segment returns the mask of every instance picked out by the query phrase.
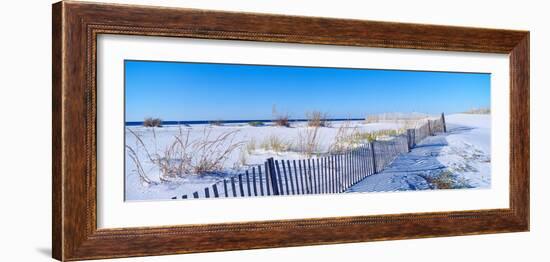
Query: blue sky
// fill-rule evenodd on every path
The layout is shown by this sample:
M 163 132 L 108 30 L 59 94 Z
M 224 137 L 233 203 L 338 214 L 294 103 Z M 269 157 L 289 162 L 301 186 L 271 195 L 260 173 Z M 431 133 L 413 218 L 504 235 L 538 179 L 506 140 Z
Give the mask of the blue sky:
M 490 107 L 490 74 L 405 71 L 395 70 L 347 69 L 328 68 L 223 64 L 136 61 L 127 60 L 125 64 L 125 93 L 126 121 L 141 121 L 147 117 L 158 117 L 164 120 L 228 120 L 271 119 L 273 104 L 279 113 L 288 113 L 291 118 L 303 118 L 306 112 L 315 110 L 328 113 L 331 118 L 361 118 L 368 114 L 388 112 L 420 112 L 434 114 L 443 112 L 447 113 L 460 112 L 473 108 Z

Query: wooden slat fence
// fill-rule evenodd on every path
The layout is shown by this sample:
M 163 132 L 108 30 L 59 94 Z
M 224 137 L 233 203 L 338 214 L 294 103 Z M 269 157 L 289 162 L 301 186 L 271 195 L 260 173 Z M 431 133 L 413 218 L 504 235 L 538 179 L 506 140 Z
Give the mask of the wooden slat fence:
M 254 166 L 243 173 L 235 175 L 220 181 L 199 191 L 174 197 L 171 199 L 206 198 L 227 198 L 261 196 L 290 195 L 319 194 L 331 194 L 343 192 L 366 177 L 381 171 L 391 164 L 396 157 L 407 152 L 423 139 L 438 132 L 446 132 L 446 128 L 443 113 L 441 118 L 436 120 L 429 120 L 423 125 L 415 129 L 409 129 L 406 134 L 395 136 L 388 140 L 374 141 L 360 145 L 344 152 L 334 153 L 306 159 L 285 160 L 269 158 L 261 165 Z
M 423 141 L 426 137 L 434 135 L 437 133 L 446 132 L 446 127 L 444 114 L 442 113 L 439 119 L 432 120 L 428 120 L 421 126 L 414 129 L 408 129 L 407 132 L 408 141 L 409 145 L 409 150 L 416 146 L 417 142 Z

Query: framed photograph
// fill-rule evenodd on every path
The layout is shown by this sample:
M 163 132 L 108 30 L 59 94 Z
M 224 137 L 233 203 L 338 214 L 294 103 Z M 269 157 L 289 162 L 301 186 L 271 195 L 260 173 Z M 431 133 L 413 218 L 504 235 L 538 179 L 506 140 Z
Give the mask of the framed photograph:
M 385 240 L 524 231 L 529 231 L 529 32 L 506 30 L 227 12 L 187 9 L 71 2 L 53 4 L 53 257 L 59 260 L 78 260 Z

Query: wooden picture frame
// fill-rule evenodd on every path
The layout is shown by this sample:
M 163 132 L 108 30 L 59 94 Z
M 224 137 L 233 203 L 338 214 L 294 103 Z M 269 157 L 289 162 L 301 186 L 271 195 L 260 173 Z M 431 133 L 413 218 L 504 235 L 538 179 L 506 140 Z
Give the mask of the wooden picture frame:
M 53 257 L 59 260 L 73 260 L 155 255 L 310 245 L 495 233 L 529 231 L 529 32 L 506 30 L 306 17 L 211 11 L 187 9 L 90 3 L 64 1 L 53 5 L 53 33 L 52 60 L 53 65 L 52 96 L 53 155 L 52 172 L 53 231 L 52 235 Z M 254 222 L 112 229 L 97 229 L 96 140 L 96 41 L 99 34 L 139 35 L 333 45 L 492 53 L 508 54 L 510 59 L 510 207 L 505 209 L 364 216 Z

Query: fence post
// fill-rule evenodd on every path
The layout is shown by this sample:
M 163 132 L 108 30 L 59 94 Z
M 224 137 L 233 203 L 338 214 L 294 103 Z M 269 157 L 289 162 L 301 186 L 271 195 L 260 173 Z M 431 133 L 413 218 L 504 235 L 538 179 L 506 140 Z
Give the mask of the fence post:
M 373 142 L 370 142 L 372 154 L 373 166 L 374 173 L 377 173 L 376 160 L 375 148 L 374 144 L 375 146 L 375 141 L 371 141 Z
M 275 160 L 274 162 L 274 166 L 276 169 L 276 171 L 279 189 L 279 193 L 282 195 L 284 195 L 283 185 L 282 182 L 282 178 L 279 166 L 279 164 L 278 160 Z
M 408 150 L 410 153 L 411 149 L 415 146 L 415 130 L 413 129 L 407 129 L 407 144 Z
M 413 149 L 416 145 L 416 128 L 414 129 L 412 129 L 412 147 Z
M 251 188 L 249 178 L 249 172 L 247 169 L 245 173 L 246 179 L 247 188 L 248 196 L 251 196 L 252 195 L 251 190 Z
M 243 183 L 242 174 L 238 174 L 238 178 L 239 188 L 240 196 L 243 197 L 245 196 L 244 192 Z
M 234 177 L 232 177 L 230 178 L 232 193 L 233 193 L 233 197 L 237 197 L 235 184 L 235 180 Z
M 226 199 L 228 196 L 227 180 L 225 179 L 223 180 L 224 192 Z
M 215 184 L 212 186 L 213 188 L 214 197 L 217 198 L 219 197 L 219 193 L 217 187 L 217 185 Z
M 407 139 L 407 149 L 409 153 L 411 150 L 411 129 L 407 129 L 406 131 Z
M 441 114 L 441 118 L 443 126 L 443 132 L 445 133 L 447 132 L 445 118 L 443 111 Z
M 258 176 L 260 192 L 261 196 L 264 196 L 264 189 L 262 180 L 262 176 L 261 165 L 258 165 Z M 267 182 L 266 183 L 267 185 Z
M 252 168 L 253 185 L 254 196 L 258 196 L 257 185 L 256 180 L 256 176 L 255 167 Z
M 292 192 L 292 195 L 295 195 L 296 193 L 295 187 L 294 184 L 294 180 L 292 178 L 292 172 L 291 167 L 290 160 L 286 160 L 288 171 L 289 178 Z M 296 171 L 294 174 L 294 177 L 296 177 Z
M 266 195 L 269 196 L 271 195 L 271 191 L 270 187 L 271 187 L 270 183 L 271 179 L 269 173 L 269 165 L 268 161 L 265 161 L 264 164 L 265 179 L 266 183 Z
M 279 195 L 279 191 L 277 179 L 277 175 L 275 170 L 274 159 L 272 158 L 268 158 L 270 159 L 267 159 L 269 170 L 269 174 L 271 181 L 273 195 Z
M 296 193 L 299 194 L 300 194 L 300 181 L 301 175 L 300 177 L 301 171 L 301 167 L 300 170 L 300 174 L 298 171 L 296 164 L 296 160 L 293 160 L 292 164 L 293 162 L 294 175 L 296 183 Z

